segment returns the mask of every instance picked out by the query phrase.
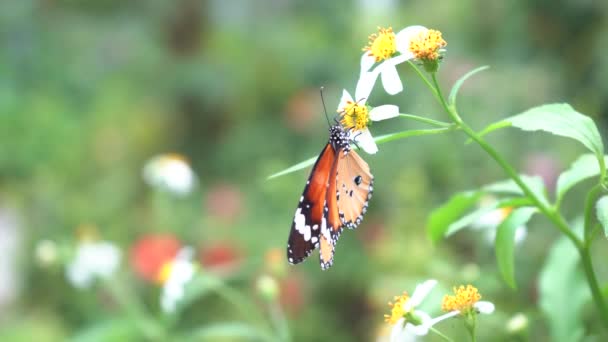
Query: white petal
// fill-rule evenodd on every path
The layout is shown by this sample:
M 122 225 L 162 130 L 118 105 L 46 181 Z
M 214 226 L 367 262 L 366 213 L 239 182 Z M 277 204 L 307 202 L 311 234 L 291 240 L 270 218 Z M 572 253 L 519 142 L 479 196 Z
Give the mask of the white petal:
M 519 244 L 524 241 L 527 235 L 527 229 L 525 225 L 523 225 L 517 227 L 515 233 L 515 237 L 514 239 L 516 244 Z
M 343 92 L 342 96 L 339 103 L 337 110 L 339 112 L 343 111 L 343 109 L 346 105 L 347 102 L 352 101 L 353 101 L 352 97 L 347 90 L 344 89 Z
M 368 128 L 364 129 L 353 133 L 353 137 L 355 141 L 363 150 L 369 154 L 374 154 L 378 152 L 377 146 Z
M 494 312 L 495 308 L 494 304 L 488 301 L 479 301 L 474 304 L 474 308 L 480 313 L 485 314 L 490 314 Z
M 371 110 L 369 114 L 372 121 L 379 121 L 395 117 L 399 115 L 399 107 L 395 105 L 383 105 L 381 106 L 375 107 Z
M 391 95 L 395 95 L 403 90 L 403 86 L 396 68 L 392 62 L 388 61 L 384 63 L 380 72 L 383 86 L 386 92 Z
M 366 52 L 362 55 L 361 62 L 361 73 L 369 71 L 374 64 L 376 63 L 375 58 L 375 57 L 368 55 L 368 52 Z
M 433 279 L 425 281 L 421 284 L 417 285 L 413 293 L 411 298 L 405 303 L 404 308 L 406 312 L 418 306 L 430 292 L 437 283 L 437 281 Z
M 396 342 L 400 341 L 400 337 L 403 329 L 403 324 L 405 320 L 404 318 L 400 318 L 393 327 L 391 331 L 390 340 L 392 342 Z
M 395 43 L 396 41 L 396 49 L 401 53 L 405 53 L 409 52 L 409 48 L 411 40 L 416 37 L 422 32 L 428 31 L 427 27 L 416 25 L 414 26 L 410 26 L 405 28 L 396 34 Z
M 355 98 L 358 103 L 362 105 L 366 103 L 371 92 L 374 86 L 377 79 L 378 73 L 374 71 L 372 72 L 362 72 L 357 83 L 355 94 Z

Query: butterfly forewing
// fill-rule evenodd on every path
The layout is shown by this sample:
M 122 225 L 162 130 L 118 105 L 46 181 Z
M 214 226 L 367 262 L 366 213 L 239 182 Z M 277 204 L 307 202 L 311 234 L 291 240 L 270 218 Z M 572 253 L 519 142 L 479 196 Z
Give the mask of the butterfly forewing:
M 367 163 L 353 150 L 348 153 L 339 155 L 337 171 L 337 185 L 338 189 L 337 196 L 337 201 L 340 217 L 343 224 L 349 228 L 356 228 L 361 222 L 365 213 L 373 191 L 373 176 Z
M 321 233 L 319 237 L 321 242 L 319 251 L 320 255 L 320 264 L 322 269 L 324 270 L 330 267 L 333 263 L 333 257 L 335 249 L 335 244 L 342 229 L 342 223 L 339 214 L 337 203 L 337 189 L 338 167 L 339 159 L 337 156 L 343 153 L 341 149 L 336 152 L 336 155 L 329 177 L 325 203 L 324 214 L 325 219 L 322 225 Z
M 336 155 L 332 146 L 328 143 L 322 151 L 313 168 L 297 207 L 294 217 L 288 241 L 287 252 L 288 263 L 296 264 L 301 262 L 308 257 L 319 244 L 319 237 L 324 216 L 324 209 L 326 197 L 328 179 L 332 168 L 336 159 Z

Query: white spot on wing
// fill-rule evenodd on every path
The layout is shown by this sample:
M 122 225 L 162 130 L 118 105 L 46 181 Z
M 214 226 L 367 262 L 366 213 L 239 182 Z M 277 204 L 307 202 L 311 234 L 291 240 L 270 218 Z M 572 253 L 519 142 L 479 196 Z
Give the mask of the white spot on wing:
M 306 225 L 306 219 L 305 215 L 301 213 L 301 208 L 297 208 L 294 219 L 295 228 L 299 233 L 303 235 L 305 241 L 309 241 L 311 237 L 311 230 L 310 226 Z

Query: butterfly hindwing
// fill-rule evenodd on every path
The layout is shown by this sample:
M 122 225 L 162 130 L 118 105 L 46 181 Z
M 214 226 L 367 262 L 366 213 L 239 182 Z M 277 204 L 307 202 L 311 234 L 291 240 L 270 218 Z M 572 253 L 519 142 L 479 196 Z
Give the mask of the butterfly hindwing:
M 355 228 L 360 224 L 367 209 L 368 203 L 372 195 L 373 189 L 373 176 L 367 163 L 353 150 L 348 153 L 339 155 L 337 171 L 338 174 L 337 183 L 338 190 L 337 195 L 337 202 L 339 211 L 339 215 L 344 226 L 351 228 Z
M 331 170 L 335 163 L 336 156 L 333 146 L 328 143 L 322 151 L 313 168 L 297 207 L 294 217 L 288 241 L 287 252 L 288 263 L 296 264 L 301 262 L 306 259 L 319 244 L 319 237 L 324 218 L 324 210 L 328 181 Z

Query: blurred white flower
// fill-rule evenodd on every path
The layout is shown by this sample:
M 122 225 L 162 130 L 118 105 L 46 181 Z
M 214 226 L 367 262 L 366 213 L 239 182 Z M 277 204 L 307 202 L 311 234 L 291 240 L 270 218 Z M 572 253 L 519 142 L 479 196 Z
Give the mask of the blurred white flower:
M 197 178 L 186 158 L 178 154 L 171 153 L 169 154 L 164 154 L 154 157 L 147 162 L 143 169 L 143 178 L 149 185 L 178 195 L 185 195 L 191 192 L 197 184 Z
M 349 131 L 349 138 L 353 140 L 368 153 L 373 154 L 379 150 L 368 128 L 371 121 L 379 121 L 395 117 L 399 115 L 399 108 L 395 105 L 383 105 L 371 108 L 366 105 L 367 100 L 373 87 L 375 80 L 367 75 L 363 75 L 357 85 L 355 92 L 355 98 L 354 100 L 348 91 L 344 89 L 337 110 L 341 117 L 341 122 L 345 129 Z
M 121 252 L 119 248 L 112 243 L 105 241 L 93 242 L 87 241 L 79 244 L 74 257 L 72 261 L 67 264 L 66 272 L 66 276 L 68 280 L 74 287 L 83 289 L 91 287 L 95 280 L 109 279 L 119 267 L 121 258 Z
M 528 319 L 526 315 L 522 313 L 517 313 L 507 321 L 506 330 L 510 333 L 514 334 L 519 333 L 526 330 L 529 324 Z
M 5 310 L 3 309 L 15 300 L 19 294 L 21 286 L 20 269 L 18 262 L 18 256 L 20 252 L 23 235 L 23 230 L 21 226 L 16 212 L 10 208 L 4 207 L 0 207 L 0 250 L 2 254 L 0 261 L 0 317 Z
M 159 278 L 160 282 L 163 284 L 160 301 L 161 309 L 166 313 L 174 313 L 178 302 L 184 297 L 185 291 L 185 286 L 193 279 L 196 269 L 194 264 L 192 261 L 194 254 L 194 250 L 190 247 L 184 247 L 179 252 L 175 259 L 163 265 Z
M 496 233 L 498 227 L 511 213 L 513 211 L 513 207 L 504 207 L 502 208 L 498 208 L 487 212 L 480 216 L 476 221 L 471 224 L 471 228 L 483 232 L 485 239 L 488 244 L 493 245 L 495 241 Z M 527 229 L 525 225 L 521 225 L 515 229 L 515 243 L 518 244 L 524 241 L 527 235 Z M 497 201 L 497 199 L 491 196 L 489 196 L 482 199 L 479 206 L 482 207 L 494 205 Z
M 380 28 L 377 34 L 370 35 L 368 45 L 364 49 L 364 53 L 361 59 L 361 77 L 370 77 L 375 79 L 380 75 L 384 89 L 389 94 L 394 95 L 402 91 L 403 86 L 396 68 L 397 65 L 413 59 L 417 59 L 425 61 L 438 59 L 442 50 L 446 43 L 441 36 L 441 32 L 434 30 L 430 30 L 422 26 L 415 25 L 407 27 L 395 34 L 391 28 Z M 378 63 L 377 67 L 371 68 Z

